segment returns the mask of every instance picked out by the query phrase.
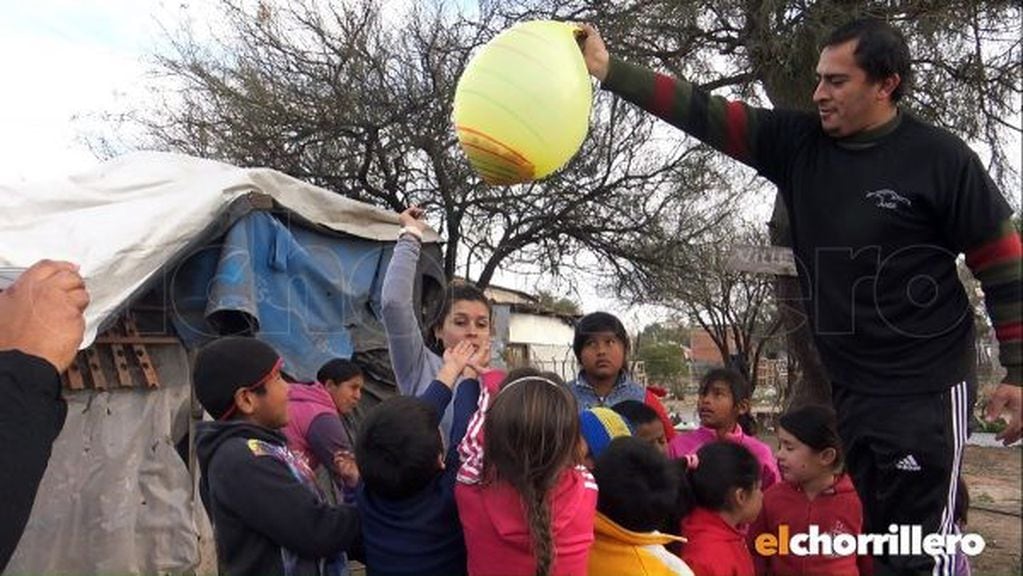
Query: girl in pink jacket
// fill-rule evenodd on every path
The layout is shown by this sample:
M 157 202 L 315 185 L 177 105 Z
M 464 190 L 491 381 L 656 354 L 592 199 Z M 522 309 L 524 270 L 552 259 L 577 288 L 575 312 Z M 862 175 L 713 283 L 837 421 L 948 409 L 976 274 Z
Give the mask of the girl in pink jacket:
M 511 371 L 499 389 L 486 374 L 481 379 L 480 409 L 472 421 L 460 447 L 462 462 L 455 493 L 465 537 L 469 574 L 514 576 L 553 575 L 584 576 L 587 572 L 589 550 L 594 538 L 594 523 L 597 495 L 596 483 L 581 463 L 580 427 L 575 399 L 557 376 L 528 369 Z
M 778 481 L 780 477 L 772 449 L 754 436 L 756 424 L 750 414 L 752 398 L 752 388 L 746 379 L 737 371 L 727 368 L 715 368 L 701 378 L 698 409 L 701 426 L 697 429 L 677 436 L 668 443 L 668 455 L 672 458 L 682 458 L 695 453 L 704 445 L 721 440 L 727 440 L 744 446 L 760 463 L 761 488 L 765 490 Z

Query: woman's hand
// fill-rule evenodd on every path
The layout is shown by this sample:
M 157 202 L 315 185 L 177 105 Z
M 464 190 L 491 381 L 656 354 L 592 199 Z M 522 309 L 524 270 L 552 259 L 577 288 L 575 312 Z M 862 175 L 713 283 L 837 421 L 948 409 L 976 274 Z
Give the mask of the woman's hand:
M 411 206 L 399 214 L 399 219 L 402 226 L 418 230 L 421 233 L 426 230 L 426 224 L 422 219 L 425 213 L 423 209 L 417 206 Z

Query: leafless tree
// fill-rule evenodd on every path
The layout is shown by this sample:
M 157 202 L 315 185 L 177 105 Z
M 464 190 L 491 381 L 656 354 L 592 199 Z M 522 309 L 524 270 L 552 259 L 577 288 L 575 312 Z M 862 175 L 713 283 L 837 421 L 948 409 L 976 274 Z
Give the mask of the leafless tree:
M 170 50 L 156 56 L 157 69 L 180 87 L 152 106 L 134 112 L 128 120 L 143 127 L 146 138 L 129 144 L 178 151 L 246 166 L 268 166 L 353 198 L 398 211 L 413 203 L 425 207 L 446 240 L 443 268 L 449 277 L 460 274 L 487 286 L 498 270 L 522 267 L 534 271 L 561 273 L 580 252 L 607 264 L 608 274 L 634 275 L 657 263 L 657 250 L 681 245 L 721 217 L 717 202 L 693 201 L 703 195 L 699 188 L 674 186 L 686 174 L 706 174 L 700 180 L 713 181 L 714 171 L 704 168 L 714 156 L 693 143 L 664 146 L 649 142 L 654 121 L 623 104 L 599 99 L 583 148 L 565 169 L 544 181 L 509 187 L 486 186 L 473 171 L 460 150 L 451 121 L 453 97 L 460 74 L 476 49 L 514 22 L 489 1 L 468 9 L 436 0 L 414 3 L 405 13 L 385 13 L 377 1 L 320 2 L 309 0 L 249 5 L 236 0 L 222 0 L 223 23 L 210 41 L 194 23 L 169 32 Z M 664 213 L 681 215 L 688 227 L 664 229 Z
M 687 250 L 672 256 L 664 276 L 659 278 L 648 278 L 648 294 L 651 299 L 675 310 L 688 320 L 689 325 L 700 327 L 710 336 L 726 363 L 738 370 L 755 385 L 757 370 L 765 349 L 781 328 L 781 319 L 777 312 L 770 276 L 737 271 L 728 263 L 735 246 L 766 245 L 768 240 L 766 232 L 759 226 L 745 222 L 736 217 L 720 223 L 714 232 L 691 244 Z

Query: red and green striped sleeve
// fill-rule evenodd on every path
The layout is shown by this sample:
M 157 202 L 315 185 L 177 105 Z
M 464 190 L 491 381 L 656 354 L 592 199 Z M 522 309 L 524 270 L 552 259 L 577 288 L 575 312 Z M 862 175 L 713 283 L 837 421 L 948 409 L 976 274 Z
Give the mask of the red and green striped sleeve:
M 999 361 L 1008 372 L 1003 382 L 1016 385 L 1023 384 L 1021 372 L 1021 342 L 1023 338 L 1023 325 L 1021 321 L 1021 292 L 1023 288 L 1023 250 L 1019 234 L 1010 220 L 1006 220 L 999 228 L 996 235 L 966 252 L 966 261 L 973 274 L 980 282 L 985 295 L 985 304 L 999 343 Z
M 628 63 L 612 56 L 607 75 L 601 87 L 613 92 L 724 153 L 757 169 L 756 131 L 758 122 L 766 110 L 753 107 L 738 101 L 731 101 L 719 96 L 713 96 L 683 79 L 679 79 Z

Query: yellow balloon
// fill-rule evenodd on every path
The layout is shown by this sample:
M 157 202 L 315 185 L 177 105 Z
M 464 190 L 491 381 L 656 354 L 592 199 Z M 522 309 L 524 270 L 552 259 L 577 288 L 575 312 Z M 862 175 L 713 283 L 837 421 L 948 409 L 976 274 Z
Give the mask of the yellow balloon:
M 564 22 L 532 21 L 517 24 L 492 39 L 470 60 L 457 85 L 453 106 L 453 118 L 459 141 L 471 164 L 486 183 L 505 185 L 527 182 L 545 177 L 563 166 L 578 150 L 586 136 L 592 100 L 590 79 L 575 36 L 576 26 Z

